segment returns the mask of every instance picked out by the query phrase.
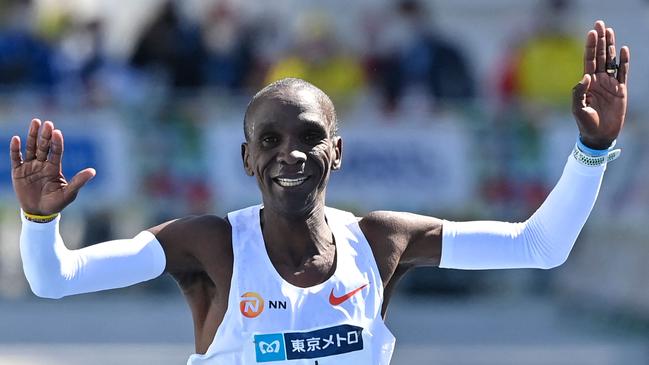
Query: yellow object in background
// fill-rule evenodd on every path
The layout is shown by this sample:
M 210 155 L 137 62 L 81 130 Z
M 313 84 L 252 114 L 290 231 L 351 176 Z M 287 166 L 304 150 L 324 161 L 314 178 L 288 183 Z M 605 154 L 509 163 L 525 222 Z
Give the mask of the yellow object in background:
M 524 100 L 550 104 L 559 107 L 569 104 L 571 99 L 571 91 L 573 87 L 581 78 L 583 70 L 582 60 L 583 56 L 583 47 L 580 41 L 566 35 L 544 35 L 538 38 L 532 38 L 519 49 L 519 60 L 516 78 L 518 84 L 519 94 Z
M 326 59 L 316 64 L 310 63 L 296 56 L 291 56 L 279 61 L 269 71 L 265 82 L 268 84 L 274 81 L 287 77 L 294 77 L 303 79 L 317 86 L 330 96 L 336 105 L 340 103 L 345 104 L 345 101 L 354 96 L 360 87 L 363 86 L 363 72 L 360 65 L 352 58 L 346 56 L 338 55 Z

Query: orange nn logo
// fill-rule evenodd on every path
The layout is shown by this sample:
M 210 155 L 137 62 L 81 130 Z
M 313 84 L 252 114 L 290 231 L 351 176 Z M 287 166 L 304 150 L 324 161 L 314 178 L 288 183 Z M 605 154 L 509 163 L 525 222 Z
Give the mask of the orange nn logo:
M 254 292 L 247 292 L 242 295 L 242 299 L 243 298 L 240 302 L 240 310 L 243 315 L 248 318 L 254 318 L 260 315 L 264 308 L 264 301 L 262 297 L 258 293 Z

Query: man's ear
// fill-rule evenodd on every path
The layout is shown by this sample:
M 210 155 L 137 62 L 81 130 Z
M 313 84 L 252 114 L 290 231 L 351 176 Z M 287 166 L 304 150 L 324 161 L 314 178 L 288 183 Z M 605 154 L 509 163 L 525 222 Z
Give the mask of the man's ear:
M 241 153 L 243 165 L 245 171 L 248 176 L 254 176 L 254 172 L 252 168 L 249 163 L 249 157 L 250 159 L 249 151 L 249 147 L 247 143 L 248 142 L 245 142 L 241 144 Z
M 333 170 L 337 170 L 341 168 L 342 160 L 342 150 L 343 144 L 341 136 L 337 136 L 333 138 L 334 147 L 335 151 L 334 158 L 332 162 L 332 168 Z

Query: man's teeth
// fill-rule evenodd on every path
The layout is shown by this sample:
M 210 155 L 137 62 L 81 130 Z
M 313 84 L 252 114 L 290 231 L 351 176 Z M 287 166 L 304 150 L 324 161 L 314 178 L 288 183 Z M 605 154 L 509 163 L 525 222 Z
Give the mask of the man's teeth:
M 279 185 L 283 187 L 290 187 L 297 186 L 301 184 L 306 180 L 307 180 L 307 177 L 303 177 L 301 178 L 292 179 L 286 178 L 278 178 L 276 179 Z

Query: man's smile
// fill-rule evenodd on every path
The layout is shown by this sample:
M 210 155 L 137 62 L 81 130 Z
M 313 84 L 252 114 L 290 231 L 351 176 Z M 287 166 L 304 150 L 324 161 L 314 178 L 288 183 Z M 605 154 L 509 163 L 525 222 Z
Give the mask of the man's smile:
M 277 184 L 283 187 L 293 187 L 298 186 L 302 184 L 307 180 L 309 179 L 309 176 L 302 176 L 300 177 L 293 178 L 281 177 L 277 177 L 273 179 Z

